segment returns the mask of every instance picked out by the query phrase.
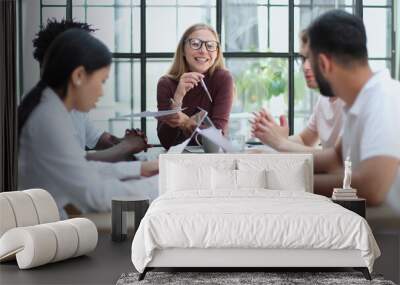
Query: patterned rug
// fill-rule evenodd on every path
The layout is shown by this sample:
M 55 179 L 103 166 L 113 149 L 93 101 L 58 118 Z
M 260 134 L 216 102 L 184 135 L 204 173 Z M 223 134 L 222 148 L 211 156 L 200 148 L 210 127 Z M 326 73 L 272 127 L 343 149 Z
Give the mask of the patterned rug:
M 396 285 L 393 282 L 384 280 L 382 276 L 372 275 L 373 281 L 366 280 L 360 272 L 148 272 L 144 280 L 138 281 L 139 273 L 134 273 L 122 274 L 116 285 L 128 285 L 141 284 L 139 285 L 154 284 L 160 285 L 167 284 L 178 285 L 195 284 L 218 284 L 225 285 L 265 284 L 272 285 L 283 284 L 287 285 L 308 284 L 324 284 L 332 285 L 357 284 Z

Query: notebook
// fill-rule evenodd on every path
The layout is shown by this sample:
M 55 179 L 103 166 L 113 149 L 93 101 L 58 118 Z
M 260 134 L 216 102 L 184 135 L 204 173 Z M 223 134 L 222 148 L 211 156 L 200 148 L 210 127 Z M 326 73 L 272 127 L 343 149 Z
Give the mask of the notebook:
M 170 147 L 168 151 L 166 152 L 169 154 L 178 154 L 183 153 L 183 152 L 188 145 L 189 143 L 197 132 L 197 131 L 208 116 L 208 112 L 202 109 L 197 113 L 195 117 L 195 119 L 197 122 L 196 129 L 195 127 L 193 131 L 190 136 L 190 137 L 180 144 Z M 210 121 L 212 120 L 207 119 Z

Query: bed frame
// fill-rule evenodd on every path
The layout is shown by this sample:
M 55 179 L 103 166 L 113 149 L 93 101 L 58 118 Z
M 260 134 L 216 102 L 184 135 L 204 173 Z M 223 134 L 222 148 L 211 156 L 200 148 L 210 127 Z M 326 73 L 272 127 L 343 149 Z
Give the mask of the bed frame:
M 334 250 L 312 249 L 239 249 L 235 248 L 223 249 L 197 249 L 189 248 L 185 249 L 179 248 L 156 250 L 153 260 L 149 264 L 150 267 L 336 267 L 339 265 L 342 267 L 365 267 L 365 261 L 361 258 L 360 250 Z
M 329 268 L 348 267 L 362 272 L 367 281 L 372 279 L 359 250 L 333 250 L 311 249 L 239 249 L 235 248 L 227 249 L 194 249 L 170 248 L 172 249 L 156 250 L 154 253 L 153 259 L 139 276 L 139 280 L 144 280 L 146 273 L 157 268 L 183 268 L 188 269 L 201 268 L 210 271 L 222 268 L 227 269 L 227 268 L 242 272 L 256 269 L 260 271 L 273 268 Z
M 206 269 L 206 271 L 214 271 L 221 268 L 229 269 L 229 271 L 262 271 L 273 268 L 338 268 L 349 267 L 362 272 L 367 281 L 372 279 L 359 250 L 340 250 L 318 249 L 271 249 L 237 248 L 210 248 L 206 249 L 184 248 L 170 248 L 168 249 L 159 249 L 155 250 L 153 258 L 142 273 L 139 276 L 139 280 L 143 280 L 147 272 L 156 269 L 169 269 L 173 268 L 180 269 L 193 269 L 197 268 Z M 280 160 L 305 161 L 306 191 L 313 193 L 313 160 L 311 154 L 266 154 L 262 155 L 234 154 L 186 154 L 176 155 L 168 154 L 160 156 L 160 175 L 159 184 L 160 194 L 166 193 L 168 186 L 168 175 L 167 170 L 169 161 L 191 160 L 193 164 L 212 165 L 215 160 L 221 159 L 222 156 L 224 160 L 246 159 L 250 160 L 268 159 L 271 163 L 275 160 Z

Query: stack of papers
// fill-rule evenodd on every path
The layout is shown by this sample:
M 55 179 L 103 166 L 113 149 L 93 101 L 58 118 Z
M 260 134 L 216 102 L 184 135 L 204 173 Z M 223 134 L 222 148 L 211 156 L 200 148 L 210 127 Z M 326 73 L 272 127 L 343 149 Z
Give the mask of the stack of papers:
M 352 188 L 352 189 L 334 188 L 333 194 L 332 195 L 332 199 L 339 200 L 351 200 L 358 199 L 357 194 L 357 190 Z

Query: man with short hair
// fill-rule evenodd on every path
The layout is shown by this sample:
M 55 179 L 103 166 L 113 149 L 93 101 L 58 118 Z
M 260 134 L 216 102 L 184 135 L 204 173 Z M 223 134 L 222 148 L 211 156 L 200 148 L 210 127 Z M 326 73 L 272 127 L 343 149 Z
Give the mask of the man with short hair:
M 87 160 L 94 160 L 110 162 L 114 162 L 126 160 L 131 160 L 134 158 L 133 154 L 142 151 L 148 147 L 147 140 L 142 132 L 138 130 L 127 130 L 124 138 L 120 139 L 107 132 L 97 129 L 90 120 L 88 114 L 73 109 L 70 113 L 71 118 L 76 131 L 77 138 L 81 145 L 82 149 L 98 150 L 94 152 L 88 152 L 86 156 Z M 89 24 L 65 20 L 59 22 L 55 19 L 49 19 L 45 27 L 37 33 L 36 37 L 33 41 L 34 50 L 33 55 L 35 59 L 39 62 L 41 69 L 43 64 L 46 52 L 50 45 L 58 35 L 69 29 L 76 28 L 84 30 L 90 33 L 94 31 Z
M 308 56 L 318 84 L 321 94 L 328 97 L 337 96 L 345 102 L 344 110 L 346 115 L 342 139 L 334 148 L 314 154 L 314 165 L 316 174 L 314 178 L 314 189 L 316 193 L 331 196 L 334 187 L 341 187 L 344 175 L 329 173 L 329 169 L 336 165 L 342 167 L 344 161 L 348 156 L 352 163 L 352 187 L 358 189 L 358 195 L 366 199 L 368 204 L 373 206 L 379 205 L 385 201 L 393 209 L 400 212 L 400 133 L 398 127 L 400 120 L 400 83 L 391 78 L 388 70 L 373 73 L 368 64 L 367 42 L 364 24 L 360 18 L 340 10 L 333 10 L 322 15 L 313 22 L 308 29 L 310 47 Z

